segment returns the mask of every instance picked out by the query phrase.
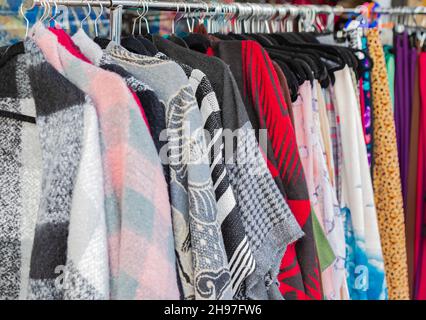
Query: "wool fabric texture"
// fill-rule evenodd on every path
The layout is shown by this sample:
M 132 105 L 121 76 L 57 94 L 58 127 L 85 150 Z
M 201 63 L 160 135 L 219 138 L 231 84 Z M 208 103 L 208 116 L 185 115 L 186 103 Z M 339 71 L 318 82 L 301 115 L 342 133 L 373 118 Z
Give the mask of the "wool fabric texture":
M 173 241 L 173 236 L 167 187 L 155 147 L 145 123 L 141 118 L 140 108 L 123 80 L 116 74 L 105 71 L 83 61 L 72 54 L 57 41 L 57 37 L 38 23 L 34 28 L 33 37 L 47 59 L 57 70 L 89 96 L 94 102 L 99 119 L 102 160 L 104 175 L 105 208 L 108 233 L 108 249 L 110 268 L 110 299 L 177 299 L 178 294 Z M 120 117 L 117 117 L 117 110 L 120 110 Z
M 165 145 L 166 145 L 167 141 L 160 139 L 161 133 L 166 128 L 165 119 L 165 109 L 163 104 L 159 101 L 157 96 L 153 90 L 147 85 L 135 77 L 123 68 L 114 63 L 113 59 L 105 52 L 93 41 L 88 36 L 81 28 L 72 38 L 72 39 L 82 53 L 95 65 L 103 69 L 116 73 L 121 76 L 131 90 L 135 93 L 141 104 L 147 118 L 147 122 L 149 126 L 152 138 L 156 147 L 158 154 Z M 170 179 L 169 170 L 167 163 L 163 163 L 163 168 L 167 184 Z
M 109 271 L 103 189 L 103 172 L 99 165 L 100 153 L 97 117 L 92 101 L 57 72 L 57 79 L 50 80 L 65 88 L 73 88 L 68 99 L 85 97 L 85 103 L 80 103 L 80 108 L 65 109 L 67 113 L 60 117 L 56 111 L 51 118 L 39 122 L 62 134 L 51 132 L 40 140 L 47 142 L 41 146 L 53 154 L 57 164 L 45 162 L 44 172 L 59 175 L 52 181 L 57 181 L 56 185 L 51 182 L 45 185 L 58 188 L 62 197 L 67 194 L 70 198 L 69 208 L 64 207 L 64 198 L 53 200 L 58 203 L 52 206 L 50 201 L 46 202 L 46 208 L 43 208 L 43 200 L 40 205 L 44 213 L 39 212 L 30 267 L 30 299 L 105 299 L 109 297 Z M 33 42 L 26 41 L 27 52 L 33 52 L 31 62 L 40 61 L 42 54 Z M 70 185 L 69 169 L 62 168 L 67 161 L 78 163 L 78 172 Z M 66 150 L 75 156 L 76 149 L 72 150 L 68 149 L 79 141 L 81 158 L 63 158 Z M 46 78 L 37 78 L 36 83 L 43 84 Z M 37 69 L 33 75 L 41 76 Z M 62 285 L 57 281 L 64 277 Z M 65 259 L 65 263 L 60 263 L 60 258 Z M 52 170 L 56 165 L 58 170 Z
M 149 85 L 156 93 L 158 97 L 165 105 L 168 146 L 170 153 L 168 157 L 171 177 L 170 181 L 173 227 L 179 274 L 185 299 L 232 299 L 231 279 L 218 214 L 216 201 L 208 161 L 208 154 L 203 129 L 203 120 L 196 101 L 195 95 L 184 72 L 175 62 L 167 60 L 134 54 L 111 42 L 107 48 L 107 52 L 112 56 L 114 60 L 131 73 Z
M 39 205 L 41 196 L 41 184 L 43 167 L 42 158 L 42 153 L 37 125 L 12 118 L 7 118 L 2 114 L 0 118 L 0 137 L 1 141 L 0 158 L 0 208 L 1 212 L 0 219 L 0 267 L 1 271 L 0 284 L 0 299 L 4 300 L 15 299 L 26 299 L 28 292 L 28 284 L 31 254 L 37 217 L 37 209 Z M 31 90 L 31 84 L 28 74 L 28 66 L 29 54 L 24 54 L 11 59 L 0 68 L 2 79 L 0 83 L 0 110 L 30 117 L 36 117 L 36 108 L 43 108 L 44 104 L 36 104 L 35 98 L 40 94 Z M 55 91 L 49 92 L 50 96 L 49 101 L 55 101 L 53 95 Z M 7 53 L 1 57 L 6 58 Z
M 27 39 L 25 43 L 26 53 L 17 57 L 15 69 L 20 85 L 15 87 L 22 102 L 17 110 L 37 114 L 34 127 L 40 134 L 38 139 L 37 131 L 33 132 L 32 145 L 27 145 L 25 135 L 16 149 L 22 156 L 31 152 L 32 166 L 26 167 L 25 162 L 21 162 L 28 180 L 27 187 L 20 190 L 36 192 L 37 198 L 28 193 L 28 199 L 22 203 L 27 210 L 32 209 L 33 213 L 21 211 L 21 246 L 16 255 L 21 261 L 18 279 L 22 282 L 19 299 L 104 299 L 109 296 L 108 280 L 109 274 L 106 244 L 106 235 L 105 212 L 103 208 L 103 189 L 102 170 L 98 165 L 100 158 L 97 118 L 92 102 L 84 93 L 74 86 L 47 63 L 39 49 L 32 40 Z M 28 129 L 21 125 L 21 133 L 28 134 Z M 31 181 L 38 174 L 39 181 Z M 25 207 L 32 202 L 32 207 Z

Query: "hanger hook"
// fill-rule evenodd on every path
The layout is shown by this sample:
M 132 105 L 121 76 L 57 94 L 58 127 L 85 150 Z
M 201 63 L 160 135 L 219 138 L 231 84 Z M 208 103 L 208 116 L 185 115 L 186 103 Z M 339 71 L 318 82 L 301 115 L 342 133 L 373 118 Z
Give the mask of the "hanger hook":
M 48 25 L 50 25 L 52 20 L 55 22 L 55 26 L 56 24 L 57 23 L 55 19 L 57 15 L 58 11 L 58 6 L 56 0 L 54 0 L 54 7 L 55 11 L 54 11 L 55 13 L 53 14 L 53 9 L 51 12 L 51 17 L 48 22 Z
M 27 11 L 27 7 L 25 11 L 25 13 L 23 10 L 25 1 L 23 1 L 20 7 L 20 15 L 21 13 L 26 23 L 26 27 L 25 38 L 29 37 L 28 36 L 29 28 L 29 21 L 25 14 Z
M 86 16 L 81 20 L 80 27 L 83 28 L 83 24 L 89 17 L 91 13 L 91 6 L 88 0 L 86 0 L 86 1 L 88 8 L 88 12 Z
M 142 5 L 142 12 L 138 18 L 139 23 L 138 24 L 139 35 L 142 35 L 142 21 L 145 15 L 146 11 L 146 2 L 145 0 L 141 0 L 140 4 Z
M 318 6 L 314 6 L 315 13 L 315 17 L 316 23 L 319 29 L 321 29 L 318 31 L 323 32 L 326 28 L 326 26 L 324 26 L 323 22 L 320 15 L 321 11 L 321 8 Z
M 201 1 L 203 4 L 205 8 L 205 9 L 204 13 L 201 9 L 201 12 L 199 20 L 199 24 L 204 24 L 204 21 L 207 16 L 208 18 L 209 12 L 209 7 L 208 3 L 204 2 L 206 1 L 201 0 Z
M 46 0 L 41 0 L 41 4 L 43 8 L 44 9 L 42 14 L 39 19 L 39 23 L 40 21 L 42 24 L 45 15 L 46 13 L 47 7 Z
M 139 13 L 139 7 L 137 10 L 137 14 L 138 16 L 134 18 L 132 30 L 132 35 L 135 35 L 136 24 L 138 20 L 141 15 L 140 11 Z M 141 5 L 141 2 L 140 3 Z
M 188 31 L 192 33 L 191 25 L 189 21 L 191 14 L 191 4 L 189 3 L 185 3 L 185 12 L 184 17 L 185 17 L 188 29 Z
M 273 29 L 273 33 L 278 32 L 283 32 L 284 29 L 282 27 L 284 20 L 284 19 L 287 15 L 287 10 L 286 6 L 278 6 L 277 9 L 277 14 L 275 18 L 275 26 Z
M 42 15 L 40 16 L 38 21 L 40 22 L 42 21 L 42 17 L 44 16 L 46 9 L 44 0 L 41 0 L 41 7 L 44 9 Z
M 179 3 L 176 3 L 176 12 L 174 17 L 172 21 L 172 34 L 175 34 L 175 30 L 176 18 L 179 12 L 180 8 Z
M 45 20 L 46 20 L 50 13 L 50 5 L 48 1 L 47 0 L 43 0 L 43 6 L 45 9 L 43 12 L 43 14 L 41 18 L 40 19 L 41 24 L 42 22 L 43 24 Z
M 326 29 L 328 32 L 332 32 L 334 31 L 334 27 L 335 13 L 333 9 L 334 8 L 329 5 L 326 5 L 326 10 L 328 14 L 327 13 Z
M 146 17 L 149 11 L 149 0 L 144 0 L 144 12 L 140 19 L 140 22 L 142 22 L 142 19 L 145 23 L 147 32 L 148 35 L 150 32 L 149 23 L 147 18 Z M 141 28 L 139 30 L 139 34 L 142 35 Z
M 149 20 L 145 18 L 146 25 L 147 29 L 147 34 L 150 34 L 150 31 Z M 152 0 L 147 0 L 147 10 L 146 14 L 147 16 L 150 8 L 150 3 L 152 3 Z
M 140 0 L 140 4 L 142 7 L 142 13 L 139 15 L 138 20 L 138 25 L 139 35 L 143 34 L 142 33 L 142 21 L 143 17 L 145 14 L 146 8 L 146 4 L 144 0 Z
M 102 2 L 102 0 L 98 0 L 98 1 L 100 5 L 100 11 L 99 15 L 97 15 L 94 21 L 95 23 L 95 36 L 98 37 L 98 22 L 103 14 L 104 8 Z
M 135 31 L 135 27 L 137 19 L 139 16 L 139 10 L 138 8 L 136 13 L 138 14 L 138 17 L 135 17 L 133 21 L 132 30 L 132 35 L 134 35 Z
M 418 27 L 417 22 L 417 20 L 415 16 L 416 10 L 417 7 L 413 9 L 412 8 L 410 16 L 413 23 L 414 23 L 414 27 L 416 28 Z

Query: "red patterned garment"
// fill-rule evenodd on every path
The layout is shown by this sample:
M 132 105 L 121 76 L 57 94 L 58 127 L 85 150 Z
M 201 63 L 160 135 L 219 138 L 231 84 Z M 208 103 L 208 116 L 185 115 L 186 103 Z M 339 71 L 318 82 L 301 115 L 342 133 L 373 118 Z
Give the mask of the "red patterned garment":
M 220 41 L 214 45 L 215 55 L 219 57 L 229 65 L 237 82 L 254 129 L 266 129 L 267 139 L 265 145 L 260 144 L 263 152 L 267 155 L 269 169 L 292 211 L 305 234 L 302 238 L 288 247 L 282 260 L 279 276 L 280 290 L 284 298 L 290 300 L 299 300 L 322 299 L 320 276 L 320 271 L 313 231 L 311 209 L 304 173 L 300 160 L 294 131 L 286 104 L 280 87 L 278 78 L 267 52 L 257 43 L 253 41 Z
M 415 268 L 414 272 L 416 277 L 415 282 L 415 300 L 426 300 L 426 238 L 425 234 L 426 218 L 426 204 L 425 200 L 426 190 L 426 136 L 426 127 L 421 124 L 419 132 L 418 166 L 417 179 L 417 197 L 416 216 L 415 251 Z M 420 116 L 420 123 L 424 124 L 426 121 L 426 53 L 422 52 L 419 56 L 419 82 L 421 107 Z

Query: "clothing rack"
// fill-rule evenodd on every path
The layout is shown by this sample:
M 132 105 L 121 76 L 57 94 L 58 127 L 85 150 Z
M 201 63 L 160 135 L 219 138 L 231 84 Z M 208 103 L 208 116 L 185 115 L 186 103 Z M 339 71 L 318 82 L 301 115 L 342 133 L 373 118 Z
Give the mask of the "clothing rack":
M 119 44 L 121 38 L 122 18 L 123 9 L 138 8 L 143 8 L 154 11 L 165 11 L 186 13 L 191 12 L 203 12 L 211 14 L 233 14 L 237 15 L 243 10 L 249 10 L 249 16 L 277 17 L 279 15 L 283 17 L 289 14 L 296 16 L 307 13 L 309 10 L 317 14 L 332 14 L 336 15 L 347 14 L 363 14 L 365 11 L 362 6 L 355 8 L 344 8 L 341 6 L 333 7 L 325 5 L 308 5 L 300 6 L 285 4 L 280 4 L 236 3 L 225 4 L 218 2 L 179 2 L 161 1 L 155 2 L 143 0 L 24 0 L 23 4 L 23 8 L 29 10 L 36 6 L 48 6 L 53 7 L 58 5 L 83 7 L 87 6 L 96 7 L 105 7 L 110 9 L 110 17 L 111 39 Z M 396 7 L 392 8 L 375 8 L 373 14 L 390 15 L 413 15 L 426 14 L 426 7 Z

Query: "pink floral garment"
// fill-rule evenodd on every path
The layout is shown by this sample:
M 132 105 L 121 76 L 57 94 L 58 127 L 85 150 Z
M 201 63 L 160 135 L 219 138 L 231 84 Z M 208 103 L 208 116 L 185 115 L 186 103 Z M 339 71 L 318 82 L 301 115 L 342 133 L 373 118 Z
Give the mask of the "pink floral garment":
M 299 87 L 299 96 L 293 106 L 295 132 L 301 160 L 304 169 L 311 202 L 314 211 L 334 252 L 336 259 L 331 266 L 322 272 L 322 279 L 324 295 L 325 299 L 332 300 L 340 300 L 348 298 L 348 292 L 345 271 L 345 239 L 342 219 L 337 198 L 330 179 L 321 132 L 320 110 L 319 105 L 325 109 L 325 102 L 323 97 L 317 94 L 321 91 L 317 89 L 318 83 L 314 82 L 313 86 L 307 81 Z

